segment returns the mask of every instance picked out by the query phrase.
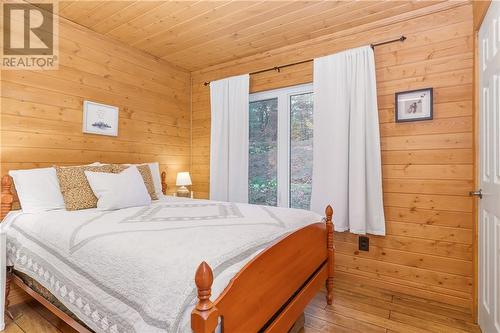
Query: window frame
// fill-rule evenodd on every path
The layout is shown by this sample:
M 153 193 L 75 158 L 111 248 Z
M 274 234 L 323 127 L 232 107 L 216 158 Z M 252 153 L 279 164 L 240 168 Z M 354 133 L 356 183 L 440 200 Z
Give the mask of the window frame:
M 291 147 L 290 138 L 291 96 L 303 94 L 313 93 L 313 87 L 312 83 L 307 83 L 288 87 L 252 93 L 249 97 L 249 103 L 273 99 L 277 98 L 278 102 L 277 147 L 277 207 L 290 207 L 290 167 Z

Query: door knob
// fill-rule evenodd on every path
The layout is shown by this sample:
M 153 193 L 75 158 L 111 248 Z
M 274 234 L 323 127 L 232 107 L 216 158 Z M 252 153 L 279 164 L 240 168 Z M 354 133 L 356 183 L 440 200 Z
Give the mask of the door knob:
M 476 191 L 471 191 L 469 192 L 469 196 L 476 196 L 480 198 L 478 199 L 482 199 L 483 196 L 482 189 L 480 189 Z

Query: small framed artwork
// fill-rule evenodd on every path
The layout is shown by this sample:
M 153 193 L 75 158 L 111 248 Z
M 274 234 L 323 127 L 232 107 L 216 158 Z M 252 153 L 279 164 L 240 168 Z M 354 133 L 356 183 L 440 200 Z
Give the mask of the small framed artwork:
M 425 120 L 429 120 L 433 119 L 433 88 L 421 89 L 396 93 L 395 98 L 395 122 L 405 122 Z
M 114 106 L 88 101 L 84 101 L 83 108 L 83 132 L 88 133 L 101 135 L 116 136 L 118 135 L 118 130 L 119 108 Z

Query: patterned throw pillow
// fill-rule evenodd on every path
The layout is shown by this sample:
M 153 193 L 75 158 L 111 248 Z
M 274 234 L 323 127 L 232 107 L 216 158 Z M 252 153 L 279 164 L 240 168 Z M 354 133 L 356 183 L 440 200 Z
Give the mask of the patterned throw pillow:
M 96 208 L 97 204 L 97 200 L 91 188 L 85 175 L 84 171 L 102 172 L 113 173 L 113 165 L 103 165 L 101 166 L 89 166 L 63 167 L 55 166 L 56 171 L 59 183 L 64 200 L 66 209 L 71 211 L 76 210 L 92 208 Z
M 144 165 L 136 165 L 138 170 L 142 177 L 148 192 L 152 200 L 158 200 L 158 197 L 155 191 L 155 189 L 152 174 L 150 168 L 147 164 L 142 164 Z M 129 167 L 129 165 L 124 165 L 114 164 L 113 167 L 113 172 L 115 173 L 119 173 Z

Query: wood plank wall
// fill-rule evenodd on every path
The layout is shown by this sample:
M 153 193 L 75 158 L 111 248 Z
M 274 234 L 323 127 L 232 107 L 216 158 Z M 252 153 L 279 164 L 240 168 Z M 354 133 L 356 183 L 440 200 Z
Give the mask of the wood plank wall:
M 398 17 L 360 26 L 335 34 L 253 56 L 192 73 L 192 171 L 194 190 L 199 197 L 207 197 L 209 189 L 209 160 L 210 124 L 209 88 L 203 86 L 203 82 L 333 53 L 346 49 L 397 37 L 403 33 L 408 41 L 378 47 L 375 51 L 382 153 L 384 194 L 387 225 L 387 237 L 371 237 L 370 252 L 358 252 L 357 237 L 348 233 L 336 233 L 336 261 L 337 279 L 356 280 L 364 283 L 407 293 L 459 307 L 471 308 L 473 295 L 473 201 L 467 194 L 473 187 L 474 154 L 472 90 L 473 66 L 473 21 L 471 4 L 447 3 L 432 13 L 421 11 L 410 12 Z M 426 87 L 434 87 L 434 120 L 401 124 L 394 123 L 394 92 Z M 284 69 L 281 73 L 269 72 L 252 76 L 251 91 L 259 91 L 312 81 L 312 64 L 305 64 Z
M 60 17 L 60 65 L 58 70 L 36 71 L 19 70 L 1 71 L 1 175 L 6 174 L 11 169 L 22 169 L 54 165 L 74 165 L 95 162 L 133 163 L 159 161 L 162 169 L 168 172 L 168 183 L 174 185 L 176 172 L 190 170 L 190 73 L 68 21 Z M 82 105 L 84 99 L 119 106 L 119 137 L 109 137 L 82 133 Z

